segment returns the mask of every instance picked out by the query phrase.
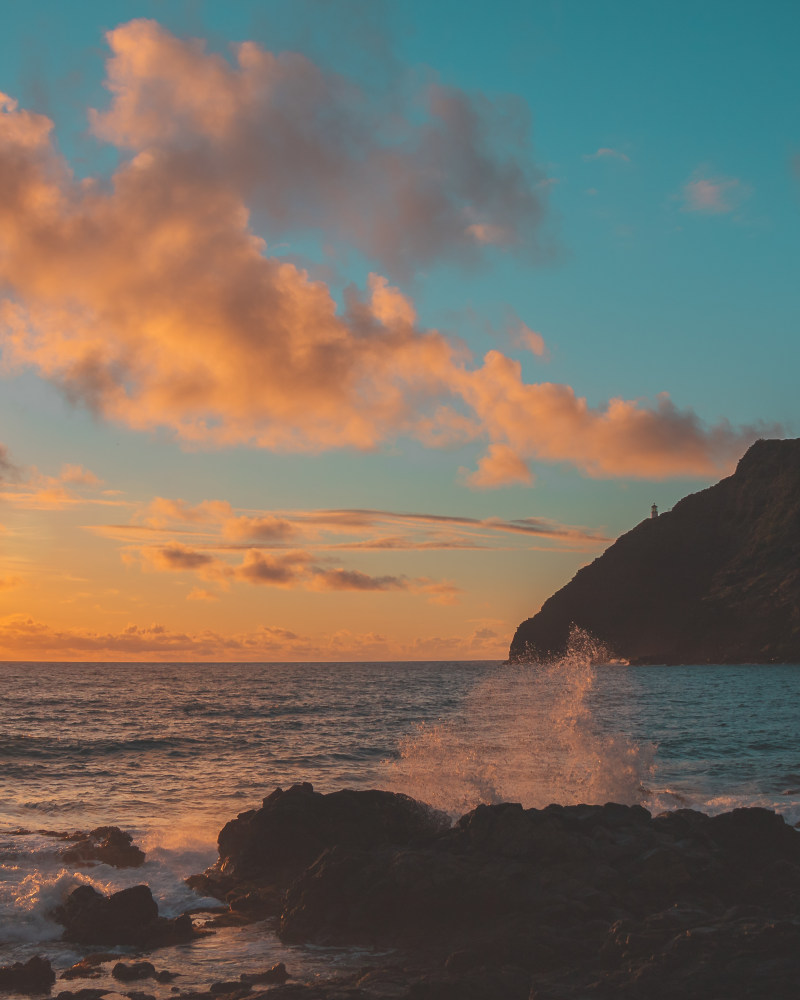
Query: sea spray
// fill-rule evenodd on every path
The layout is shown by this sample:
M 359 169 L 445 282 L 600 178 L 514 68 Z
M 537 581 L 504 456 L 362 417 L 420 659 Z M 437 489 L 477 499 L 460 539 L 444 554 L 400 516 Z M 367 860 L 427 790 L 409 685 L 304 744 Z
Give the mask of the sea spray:
M 566 655 L 554 661 L 504 666 L 473 686 L 457 716 L 434 724 L 419 724 L 411 735 L 401 741 L 399 759 L 385 762 L 390 786 L 457 816 L 481 803 L 517 801 L 528 807 L 543 807 L 554 802 L 563 804 L 617 802 L 628 804 L 639 803 L 647 796 L 646 781 L 651 772 L 655 746 L 636 742 L 598 722 L 592 700 L 598 670 L 612 661 L 609 651 L 585 632 L 573 626 Z M 611 667 L 628 703 L 635 697 L 632 680 L 619 665 Z

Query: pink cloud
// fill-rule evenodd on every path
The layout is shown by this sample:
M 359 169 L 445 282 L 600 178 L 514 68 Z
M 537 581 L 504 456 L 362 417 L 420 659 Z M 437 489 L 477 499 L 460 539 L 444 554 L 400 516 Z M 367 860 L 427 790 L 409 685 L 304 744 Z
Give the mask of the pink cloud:
M 630 158 L 625 154 L 615 149 L 607 147 L 599 147 L 595 153 L 591 154 L 584 154 L 583 159 L 588 161 L 602 159 L 615 159 L 624 162 L 630 162 Z
M 724 214 L 734 211 L 750 192 L 737 178 L 713 177 L 696 176 L 683 187 L 684 211 L 708 214 Z

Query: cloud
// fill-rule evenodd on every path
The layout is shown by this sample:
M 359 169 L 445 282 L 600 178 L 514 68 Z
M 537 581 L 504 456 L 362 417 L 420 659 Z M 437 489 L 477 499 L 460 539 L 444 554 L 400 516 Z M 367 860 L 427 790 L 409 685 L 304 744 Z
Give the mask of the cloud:
M 591 154 L 584 154 L 583 159 L 589 161 L 603 159 L 614 159 L 625 162 L 630 162 L 630 158 L 625 154 L 612 148 L 604 147 L 599 147 L 595 153 Z
M 176 542 L 169 545 L 155 548 L 142 549 L 141 553 L 149 564 L 156 570 L 177 571 L 192 571 L 201 570 L 205 572 L 212 568 L 216 568 L 219 561 L 212 555 L 191 549 Z
M 492 444 L 485 455 L 479 460 L 478 469 L 471 473 L 464 469 L 466 481 L 475 488 L 492 488 L 517 483 L 529 485 L 533 482 L 533 475 L 527 464 L 513 448 L 506 444 Z
M 205 580 L 213 580 L 227 587 L 232 580 L 252 585 L 321 591 L 382 592 L 399 590 L 427 595 L 433 603 L 453 603 L 462 589 L 446 581 L 432 581 L 426 578 L 409 578 L 404 576 L 382 575 L 377 576 L 341 567 L 332 568 L 316 564 L 312 554 L 299 549 L 274 555 L 254 548 L 246 550 L 240 563 L 235 564 L 210 552 L 197 550 L 176 542 L 161 546 L 141 547 L 123 552 L 123 559 L 131 564 L 137 556 L 146 569 L 159 572 L 193 573 Z M 215 599 L 208 592 L 194 588 L 186 598 L 193 600 Z
M 18 477 L 20 469 L 10 460 L 6 446 L 0 444 L 0 483 L 10 479 L 14 479 Z
M 199 173 L 227 178 L 265 214 L 271 232 L 280 235 L 298 227 L 320 228 L 380 261 L 392 271 L 406 274 L 442 255 L 473 258 L 476 244 L 464 221 L 475 217 L 508 233 L 508 242 L 522 245 L 535 236 L 543 210 L 533 187 L 540 174 L 531 162 L 519 125 L 524 109 L 434 85 L 410 96 L 397 93 L 390 110 L 346 78 L 326 72 L 299 53 L 270 53 L 251 41 L 233 47 L 233 63 L 206 51 L 203 41 L 178 39 L 154 21 L 136 19 L 107 33 L 111 54 L 107 64 L 107 85 L 113 97 L 108 110 L 91 112 L 91 127 L 98 137 L 129 151 L 157 150 Z
M 116 498 L 116 491 L 110 491 L 115 495 L 107 496 L 108 491 L 101 491 L 101 496 L 91 495 L 103 482 L 94 473 L 80 465 L 64 464 L 58 477 L 41 473 L 36 467 L 29 467 L 25 471 L 5 460 L 12 482 L 6 481 L 4 489 L 0 490 L 0 498 L 20 508 L 38 510 L 56 510 L 85 505 L 120 507 L 127 506 L 127 502 Z M 4 453 L 0 453 L 0 484 L 3 483 L 3 465 Z
M 405 435 L 436 449 L 483 441 L 488 449 L 466 481 L 479 488 L 534 481 L 524 467 L 531 461 L 568 462 L 591 475 L 657 478 L 668 475 L 712 476 L 726 470 L 763 428 L 706 427 L 691 410 L 678 411 L 663 397 L 654 402 L 616 400 L 594 411 L 568 385 L 523 384 L 511 361 L 493 350 L 476 366 L 463 344 L 419 326 L 413 301 L 381 274 L 370 274 L 364 290 L 345 288 L 339 307 L 331 289 L 288 260 L 273 257 L 251 226 L 251 213 L 273 236 L 305 229 L 364 252 L 401 277 L 439 258 L 475 261 L 490 229 L 469 232 L 471 227 L 501 227 L 511 248 L 535 244 L 543 214 L 519 110 L 443 88 L 430 89 L 421 105 L 400 104 L 390 116 L 365 93 L 296 54 L 274 55 L 249 42 L 235 48 L 235 66 L 197 42 L 177 39 L 153 21 L 132 21 L 108 33 L 110 107 L 92 114 L 92 130 L 122 152 L 111 181 L 77 179 L 52 142 L 52 122 L 0 97 L 0 226 L 10 251 L 0 256 L 0 282 L 9 296 L 0 302 L 0 332 L 8 368 L 31 368 L 106 419 L 143 432 L 164 427 L 189 446 L 250 445 L 279 451 L 314 452 L 337 448 L 376 449 Z M 69 494 L 53 492 L 47 504 L 67 503 Z M 530 329 L 529 347 L 541 346 Z
M 550 383 L 526 384 L 522 381 L 520 364 L 493 350 L 485 356 L 483 368 L 464 376 L 462 384 L 463 395 L 480 419 L 489 439 L 493 442 L 474 479 L 473 485 L 486 486 L 527 479 L 522 464 L 532 459 L 570 463 L 588 476 L 660 479 L 676 476 L 705 476 L 728 471 L 742 453 L 744 444 L 764 435 L 761 429 L 734 430 L 725 420 L 708 429 L 691 410 L 678 410 L 666 394 L 659 395 L 654 406 L 614 398 L 604 407 L 592 408 L 568 386 Z
M 478 627 L 470 634 L 419 636 L 409 643 L 375 632 L 360 633 L 343 629 L 336 632 L 304 635 L 280 626 L 267 626 L 248 632 L 225 634 L 208 629 L 195 632 L 174 631 L 158 623 L 143 625 L 133 623 L 118 631 L 105 632 L 79 628 L 59 628 L 25 615 L 14 615 L 0 620 L 0 650 L 6 657 L 31 660 L 51 658 L 94 661 L 152 659 L 158 661 L 228 660 L 233 661 L 353 661 L 433 659 L 445 656 L 449 659 L 500 659 L 506 656 L 509 639 L 492 628 Z
M 0 576 L 0 591 L 15 589 L 21 585 L 22 581 L 20 577 L 11 575 Z
M 219 595 L 204 588 L 194 587 L 187 595 L 186 599 L 192 601 L 214 602 L 219 600 Z
M 63 464 L 60 477 L 61 482 L 70 484 L 88 486 L 97 486 L 103 483 L 94 473 L 80 465 L 70 464 Z
M 708 177 L 696 172 L 694 176 L 683 188 L 683 211 L 707 214 L 726 214 L 734 211 L 749 194 L 749 189 L 736 178 Z
M 222 529 L 224 537 L 236 540 L 248 540 L 264 542 L 286 541 L 298 536 L 298 527 L 286 518 L 269 515 L 252 517 L 244 515 L 227 519 L 223 522 Z
M 550 357 L 543 336 L 532 329 L 513 313 L 509 323 L 509 331 L 514 345 L 528 350 L 538 357 L 546 360 Z
M 303 552 L 293 552 L 276 557 L 270 556 L 255 550 L 251 550 L 246 553 L 242 564 L 233 571 L 233 575 L 238 579 L 252 584 L 278 586 L 287 586 L 306 585 L 308 573 L 308 564 L 311 560 L 311 555 Z
M 145 527 L 160 529 L 167 525 L 179 522 L 195 524 L 212 523 L 231 516 L 232 509 L 229 503 L 224 501 L 204 501 L 194 506 L 181 499 L 172 499 L 161 497 L 156 497 L 150 503 L 144 515 Z
M 404 578 L 389 575 L 374 577 L 359 571 L 339 569 L 316 572 L 314 579 L 314 589 L 362 591 L 381 591 L 407 589 L 410 585 Z
M 599 544 L 611 540 L 600 531 L 539 517 L 508 519 L 492 516 L 480 518 L 461 515 L 360 508 L 262 511 L 238 514 L 227 501 L 207 500 L 193 506 L 184 500 L 158 497 L 133 514 L 133 523 L 88 526 L 93 533 L 128 542 L 146 535 L 181 535 L 205 539 L 205 550 L 223 551 L 245 549 L 286 548 L 285 543 L 303 537 L 314 542 L 315 550 L 351 548 L 407 549 L 488 547 L 497 545 L 496 535 L 512 534 L 532 536 L 570 547 Z M 205 528 L 199 533 L 195 527 L 199 520 Z M 229 544 L 228 539 L 243 540 L 242 544 Z

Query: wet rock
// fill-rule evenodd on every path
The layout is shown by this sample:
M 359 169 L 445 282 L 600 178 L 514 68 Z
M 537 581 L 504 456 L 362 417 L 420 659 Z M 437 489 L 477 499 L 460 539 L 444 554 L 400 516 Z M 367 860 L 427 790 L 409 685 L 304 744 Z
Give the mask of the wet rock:
M 117 892 L 107 897 L 89 885 L 82 885 L 73 890 L 64 903 L 51 912 L 52 919 L 64 926 L 63 940 L 84 944 L 112 944 L 134 945 L 144 948 L 154 948 L 188 941 L 197 936 L 187 914 L 170 920 L 159 916 L 157 905 L 148 886 L 138 885 Z
M 781 859 L 800 864 L 800 839 L 794 829 L 785 822 L 781 816 L 770 810 L 759 808 L 737 808 L 730 812 L 711 817 L 706 827 L 710 838 L 728 851 L 747 859 L 752 863 Z
M 56 995 L 55 1000 L 96 1000 L 112 992 L 105 988 L 85 988 L 75 991 L 62 991 Z
M 122 982 L 130 982 L 148 978 L 156 978 L 156 970 L 152 963 L 145 961 L 128 964 L 119 961 L 112 970 L 112 977 Z
M 283 894 L 273 886 L 262 889 L 254 889 L 242 894 L 232 893 L 228 901 L 231 911 L 252 917 L 259 918 L 275 915 L 280 912 L 283 899 Z
M 530 977 L 524 970 L 513 967 L 502 968 L 482 968 L 474 970 L 467 976 L 454 976 L 440 974 L 420 977 L 410 984 L 407 994 L 408 1000 L 528 1000 L 530 992 Z
M 209 991 L 212 996 L 223 996 L 231 1000 L 231 998 L 243 996 L 249 993 L 252 988 L 250 984 L 239 981 L 220 981 L 212 984 Z
M 284 963 L 282 962 L 276 964 L 269 969 L 256 973 L 244 973 L 240 974 L 240 982 L 247 984 L 283 984 L 290 978 Z
M 60 974 L 60 978 L 66 980 L 71 980 L 83 978 L 97 978 L 103 973 L 98 964 L 91 963 L 84 959 L 82 960 L 65 970 Z
M 119 868 L 141 867 L 145 860 L 145 854 L 140 848 L 133 844 L 131 835 L 114 826 L 101 826 L 87 833 L 79 834 L 73 845 L 61 852 L 61 857 L 64 862 L 81 866 L 102 863 Z
M 48 960 L 39 956 L 35 956 L 23 963 L 19 962 L 0 967 L 0 991 L 26 994 L 49 993 L 56 977 Z
M 402 948 L 414 969 L 376 968 L 345 981 L 271 986 L 268 997 L 380 1000 L 511 1000 L 515 998 L 649 1000 L 770 997 L 795 999 L 800 976 L 800 923 L 796 918 L 800 887 L 800 834 L 766 810 L 742 810 L 712 818 L 687 809 L 653 818 L 645 809 L 613 804 L 523 809 L 519 804 L 482 805 L 456 822 L 398 842 L 373 829 L 365 840 L 353 831 L 368 801 L 335 793 L 335 823 L 331 818 L 323 841 L 335 826 L 342 842 L 331 844 L 299 870 L 283 893 L 278 933 L 287 942 Z M 249 893 L 271 895 L 279 878 L 289 878 L 288 846 L 282 838 L 293 824 L 312 824 L 293 863 L 311 856 L 320 842 L 316 826 L 321 799 L 308 785 L 266 799 L 261 820 L 249 813 L 236 838 L 261 821 L 270 833 L 261 845 L 265 855 L 249 869 Z M 245 840 L 227 856 L 235 873 L 254 842 Z M 242 975 L 239 985 L 266 981 Z M 404 802 L 402 815 L 416 815 Z M 274 859 L 266 848 L 276 844 Z
M 189 885 L 223 899 L 242 886 L 257 885 L 262 892 L 269 887 L 281 892 L 328 848 L 337 845 L 357 849 L 367 849 L 386 844 L 402 845 L 432 836 L 449 826 L 447 817 L 402 794 L 376 790 L 356 791 L 347 789 L 325 795 L 314 791 L 311 783 L 302 783 L 283 790 L 279 788 L 264 799 L 261 808 L 242 813 L 223 828 L 218 837 L 219 860 L 204 876 L 191 878 Z

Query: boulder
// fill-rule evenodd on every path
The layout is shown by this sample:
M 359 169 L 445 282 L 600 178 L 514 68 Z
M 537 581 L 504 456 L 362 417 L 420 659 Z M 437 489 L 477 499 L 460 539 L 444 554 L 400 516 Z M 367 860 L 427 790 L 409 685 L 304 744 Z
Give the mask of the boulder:
M 402 845 L 432 837 L 450 825 L 448 817 L 403 794 L 374 790 L 356 791 L 347 789 L 327 794 L 316 793 L 310 783 L 302 783 L 285 790 L 278 788 L 265 798 L 260 808 L 242 813 L 223 828 L 218 837 L 219 860 L 203 874 L 186 880 L 191 887 L 221 899 L 237 899 L 237 909 L 250 909 L 261 916 L 278 912 L 283 891 L 329 847 L 340 846 L 356 849 L 368 849 L 386 844 Z
M 127 964 L 119 961 L 112 969 L 112 977 L 122 982 L 130 982 L 150 978 L 156 978 L 156 970 L 152 963 L 145 961 Z
M 48 960 L 39 956 L 35 956 L 23 963 L 19 962 L 9 965 L 0 967 L 0 991 L 26 994 L 49 993 L 56 977 Z
M 133 945 L 146 948 L 152 948 L 189 941 L 196 936 L 190 917 L 185 914 L 172 920 L 158 916 L 158 907 L 148 886 L 137 885 L 106 896 L 89 885 L 82 885 L 73 890 L 63 903 L 51 912 L 52 919 L 64 926 L 63 940 L 83 944 L 118 945 Z
M 131 835 L 114 826 L 101 826 L 87 833 L 75 835 L 73 845 L 61 851 L 61 858 L 66 863 L 81 866 L 102 863 L 119 868 L 141 867 L 145 860 L 145 854 L 140 848 L 133 844 Z

